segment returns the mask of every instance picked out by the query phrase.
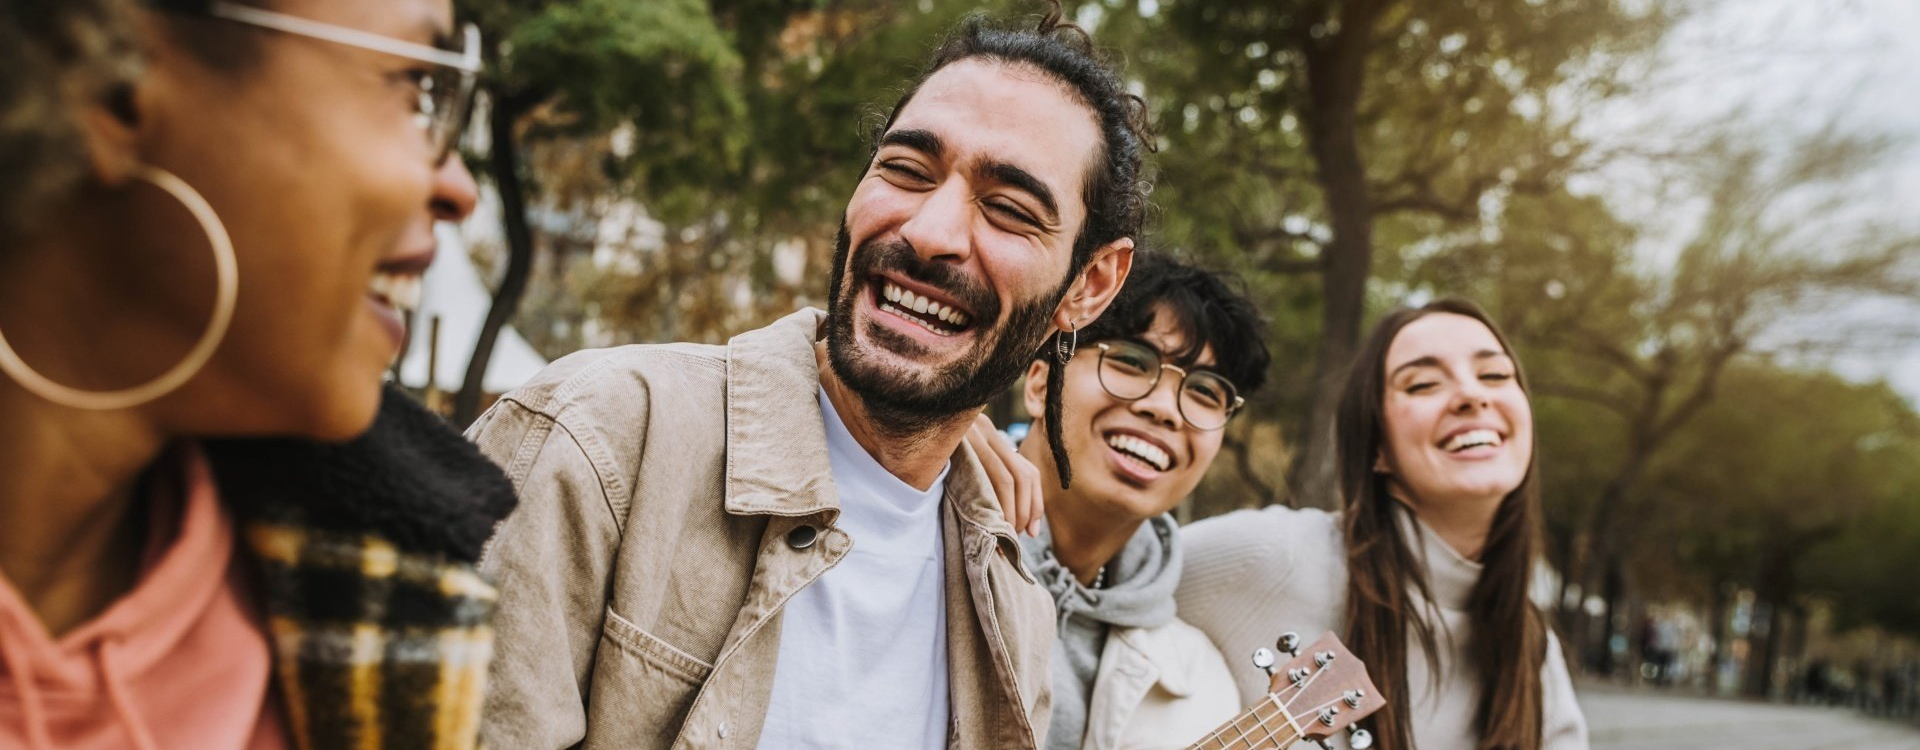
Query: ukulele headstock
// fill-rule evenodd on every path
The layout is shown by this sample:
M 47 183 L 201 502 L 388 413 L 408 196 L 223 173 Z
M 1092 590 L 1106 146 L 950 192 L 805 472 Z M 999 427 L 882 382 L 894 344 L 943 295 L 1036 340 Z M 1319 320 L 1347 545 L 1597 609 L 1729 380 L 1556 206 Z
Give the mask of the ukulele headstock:
M 1274 652 L 1264 648 L 1254 651 L 1253 663 L 1271 676 L 1269 701 L 1289 718 L 1299 738 L 1323 741 L 1343 729 L 1350 730 L 1350 746 L 1355 750 L 1365 750 L 1372 745 L 1372 735 L 1354 724 L 1384 706 L 1385 700 L 1371 681 L 1364 664 L 1331 633 L 1324 634 L 1302 652 L 1297 634 L 1288 632 L 1276 644 L 1290 659 L 1282 665 Z

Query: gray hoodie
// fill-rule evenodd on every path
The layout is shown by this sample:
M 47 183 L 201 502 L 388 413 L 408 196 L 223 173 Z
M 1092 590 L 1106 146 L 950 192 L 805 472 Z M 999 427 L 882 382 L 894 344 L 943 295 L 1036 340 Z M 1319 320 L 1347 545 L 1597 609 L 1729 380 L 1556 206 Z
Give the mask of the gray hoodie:
M 1021 539 L 1026 565 L 1054 599 L 1058 618 L 1058 635 L 1052 657 L 1053 705 L 1047 750 L 1079 750 L 1086 730 L 1087 712 L 1101 655 L 1110 627 L 1153 628 L 1172 622 L 1176 612 L 1174 594 L 1182 573 L 1176 524 L 1170 515 L 1161 515 L 1145 522 L 1107 567 L 1104 589 L 1088 590 L 1053 555 L 1050 529 L 1043 523 L 1039 536 Z

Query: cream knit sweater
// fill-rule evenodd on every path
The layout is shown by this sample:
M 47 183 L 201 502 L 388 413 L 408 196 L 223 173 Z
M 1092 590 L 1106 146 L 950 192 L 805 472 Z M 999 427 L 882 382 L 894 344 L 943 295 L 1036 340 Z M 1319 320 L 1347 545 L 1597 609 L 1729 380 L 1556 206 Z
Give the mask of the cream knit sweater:
M 1338 515 L 1320 511 L 1272 507 L 1233 513 L 1192 524 L 1184 529 L 1185 568 L 1176 598 L 1181 617 L 1207 634 L 1231 664 L 1245 705 L 1265 696 L 1269 679 L 1244 661 L 1255 648 L 1273 646 L 1281 632 L 1295 631 L 1308 643 L 1327 631 L 1343 633 L 1347 582 L 1346 560 Z M 1465 604 L 1482 566 L 1463 558 L 1410 513 L 1401 513 L 1402 528 L 1426 562 L 1437 609 L 1415 604 L 1436 617 L 1439 680 L 1411 637 L 1408 673 L 1414 736 L 1419 750 L 1474 750 L 1478 739 L 1472 725 L 1478 690 L 1464 657 L 1470 626 Z M 1558 642 L 1550 633 L 1547 658 L 1543 667 L 1544 750 L 1586 750 L 1587 731 Z

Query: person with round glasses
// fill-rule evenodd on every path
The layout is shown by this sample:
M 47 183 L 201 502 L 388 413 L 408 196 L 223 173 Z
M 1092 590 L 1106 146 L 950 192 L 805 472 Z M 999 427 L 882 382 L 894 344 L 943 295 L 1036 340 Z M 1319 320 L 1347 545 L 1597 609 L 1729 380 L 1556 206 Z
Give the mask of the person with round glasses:
M 1036 536 L 1022 538 L 1026 563 L 1055 599 L 1059 633 L 1052 663 L 1054 698 L 1048 747 L 1057 750 L 1185 748 L 1238 713 L 1239 698 L 1225 662 L 1204 634 L 1176 617 L 1174 594 L 1181 575 L 1181 547 L 1171 510 L 1192 492 L 1222 448 L 1223 428 L 1264 381 L 1269 360 L 1264 322 L 1255 307 L 1225 276 L 1160 254 L 1136 252 L 1133 273 L 1109 310 L 1084 328 L 1051 343 L 1029 367 L 1023 393 L 1027 409 L 1041 415 L 1018 452 L 1038 470 L 1046 517 Z M 1058 413 L 1046 414 L 1047 393 L 1060 388 Z M 1060 464 L 1071 463 L 1070 484 L 1061 483 Z
M 0 5 L 0 260 L 0 525 L 0 747 L 39 750 L 94 748 L 472 748 L 491 643 L 492 588 L 474 568 L 482 542 L 515 501 L 503 474 L 440 420 L 382 384 L 435 253 L 434 224 L 467 217 L 477 200 L 474 180 L 453 152 L 468 115 L 480 50 L 477 31 L 455 25 L 449 0 L 12 0 Z

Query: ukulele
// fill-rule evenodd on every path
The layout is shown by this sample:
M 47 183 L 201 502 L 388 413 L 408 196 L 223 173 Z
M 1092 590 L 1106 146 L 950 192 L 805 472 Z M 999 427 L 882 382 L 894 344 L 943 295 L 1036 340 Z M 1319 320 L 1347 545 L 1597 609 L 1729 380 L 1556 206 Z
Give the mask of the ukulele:
M 1364 665 L 1331 633 L 1324 634 L 1302 656 L 1297 633 L 1287 632 L 1276 645 L 1292 659 L 1278 666 L 1275 652 L 1261 647 L 1252 654 L 1253 664 L 1271 675 L 1270 693 L 1252 707 L 1188 748 L 1192 750 L 1283 750 L 1302 740 L 1312 740 L 1327 748 L 1326 739 L 1342 729 L 1349 731 L 1349 746 L 1354 750 L 1366 750 L 1373 744 L 1371 733 L 1355 724 L 1386 704 L 1370 680 Z

